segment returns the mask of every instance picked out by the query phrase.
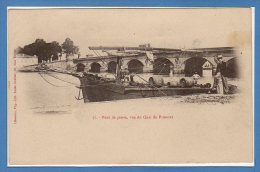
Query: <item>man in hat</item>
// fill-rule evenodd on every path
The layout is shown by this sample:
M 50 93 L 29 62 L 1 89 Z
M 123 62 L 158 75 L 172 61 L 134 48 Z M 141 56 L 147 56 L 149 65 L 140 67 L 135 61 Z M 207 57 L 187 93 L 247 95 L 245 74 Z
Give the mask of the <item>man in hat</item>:
M 226 72 L 226 62 L 223 61 L 223 57 L 222 55 L 218 55 L 216 60 L 217 64 L 215 79 L 215 83 L 214 84 L 216 85 L 217 89 L 217 93 L 223 94 L 227 94 L 228 92 L 228 85 L 226 77 L 225 78 Z

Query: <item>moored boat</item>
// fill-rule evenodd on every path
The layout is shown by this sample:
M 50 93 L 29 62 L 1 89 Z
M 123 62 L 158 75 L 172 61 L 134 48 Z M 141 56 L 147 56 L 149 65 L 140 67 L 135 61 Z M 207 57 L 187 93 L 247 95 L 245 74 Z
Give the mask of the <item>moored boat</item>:
M 144 79 L 140 76 L 138 74 L 122 75 L 120 71 L 120 65 L 118 62 L 117 67 L 116 77 L 113 79 L 109 78 L 101 77 L 96 74 L 89 73 L 85 72 L 82 68 L 78 71 L 80 74 L 74 76 L 78 77 L 80 81 L 80 87 L 79 87 L 82 91 L 84 102 L 89 102 L 109 101 L 127 99 L 131 99 L 153 97 L 157 97 L 179 95 L 184 95 L 196 93 L 211 93 L 215 92 L 215 88 L 212 87 L 210 83 L 203 84 L 197 85 L 192 80 L 188 80 L 184 78 L 179 78 L 175 85 L 170 82 L 164 83 L 162 77 L 157 77 L 151 76 L 148 80 Z M 134 81 L 133 76 L 135 75 L 139 76 L 143 81 L 142 83 Z M 172 79 L 176 81 L 176 77 Z M 160 80 L 161 82 L 157 81 Z

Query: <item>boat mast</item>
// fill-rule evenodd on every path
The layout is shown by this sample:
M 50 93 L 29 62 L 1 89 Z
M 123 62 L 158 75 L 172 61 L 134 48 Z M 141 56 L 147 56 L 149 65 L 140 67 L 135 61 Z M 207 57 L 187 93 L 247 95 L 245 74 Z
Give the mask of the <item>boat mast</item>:
M 118 56 L 115 58 L 117 58 L 117 62 L 116 71 L 116 80 L 120 80 L 121 76 L 120 77 L 121 73 L 121 67 L 122 63 L 121 65 L 122 60 L 121 62 L 122 57 Z

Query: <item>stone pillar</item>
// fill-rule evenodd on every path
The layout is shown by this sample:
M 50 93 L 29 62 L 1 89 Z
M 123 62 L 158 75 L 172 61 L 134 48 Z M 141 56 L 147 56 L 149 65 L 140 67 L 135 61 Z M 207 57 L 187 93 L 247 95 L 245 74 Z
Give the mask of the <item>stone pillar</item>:
M 172 64 L 170 67 L 170 72 L 169 76 L 172 77 L 173 77 L 174 71 L 174 66 Z
M 153 71 L 153 66 L 152 62 L 151 62 L 147 60 L 146 59 L 145 64 L 143 70 L 144 73 L 152 73 Z
M 85 66 L 85 71 L 84 69 L 85 72 L 89 71 L 91 67 L 90 68 L 90 63 L 86 61 L 83 63 Z
M 174 63 L 174 68 L 173 70 L 174 74 L 184 74 L 185 65 L 185 61 L 188 59 L 184 57 L 178 57 L 173 59 L 172 60 L 173 65 Z
M 108 68 L 105 62 L 101 61 L 103 62 L 99 63 L 101 65 L 100 70 L 100 72 L 107 72 Z
M 212 65 L 212 75 L 215 75 L 216 74 L 216 70 L 217 64 L 215 60 L 213 59 L 216 57 L 213 56 L 209 56 L 211 57 L 202 57 L 209 61 Z
M 122 63 L 121 66 L 122 64 L 121 69 L 124 70 L 128 70 L 128 64 L 129 60 L 122 59 L 121 62 Z

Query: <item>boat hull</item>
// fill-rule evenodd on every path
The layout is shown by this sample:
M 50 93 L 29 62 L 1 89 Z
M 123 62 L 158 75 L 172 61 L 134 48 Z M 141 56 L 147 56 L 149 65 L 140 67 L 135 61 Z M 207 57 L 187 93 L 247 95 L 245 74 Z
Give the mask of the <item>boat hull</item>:
M 186 88 L 172 88 L 165 86 L 159 88 L 155 87 L 150 87 L 143 85 L 137 85 L 133 86 L 129 85 L 125 85 L 122 83 L 114 81 L 109 82 L 103 81 L 104 82 L 98 81 L 90 81 L 82 79 L 81 82 L 81 87 L 83 95 L 84 101 L 85 102 L 90 102 L 111 101 L 115 100 L 132 99 L 142 98 L 155 97 L 169 96 L 178 95 L 186 95 L 196 93 L 207 93 L 212 92 L 212 88 L 202 88 L 198 87 Z

